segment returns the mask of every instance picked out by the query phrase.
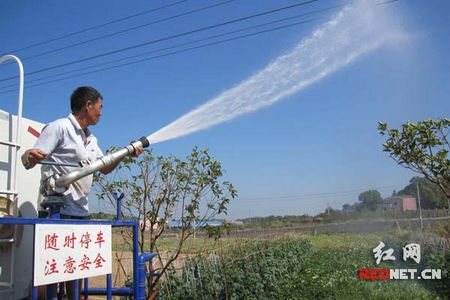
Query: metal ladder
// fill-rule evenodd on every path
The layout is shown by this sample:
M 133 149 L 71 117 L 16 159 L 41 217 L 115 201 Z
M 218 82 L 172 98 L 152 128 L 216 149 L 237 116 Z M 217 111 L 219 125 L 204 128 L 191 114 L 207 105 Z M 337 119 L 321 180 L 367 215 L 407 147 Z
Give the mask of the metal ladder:
M 0 140 L 0 145 L 5 146 L 11 149 L 8 155 L 9 161 L 9 173 L 7 185 L 7 190 L 0 190 L 0 195 L 4 195 L 13 202 L 13 207 L 14 217 L 19 216 L 18 207 L 17 174 L 18 166 L 18 154 L 21 146 L 20 141 L 21 133 L 22 111 L 24 80 L 24 75 L 23 66 L 20 60 L 15 55 L 6 55 L 0 58 L 0 64 L 11 59 L 17 63 L 19 71 L 19 84 L 18 105 L 18 109 L 16 118 L 15 137 L 12 131 L 13 127 L 13 116 L 10 114 L 11 122 L 11 132 L 7 134 L 10 136 L 7 141 Z M 12 290 L 14 279 L 14 267 L 16 247 L 13 246 L 16 240 L 17 232 L 17 226 L 14 226 L 13 238 L 8 238 L 0 239 L 0 244 L 11 244 L 11 253 L 9 271 L 9 281 L 0 282 L 0 287 L 6 287 Z

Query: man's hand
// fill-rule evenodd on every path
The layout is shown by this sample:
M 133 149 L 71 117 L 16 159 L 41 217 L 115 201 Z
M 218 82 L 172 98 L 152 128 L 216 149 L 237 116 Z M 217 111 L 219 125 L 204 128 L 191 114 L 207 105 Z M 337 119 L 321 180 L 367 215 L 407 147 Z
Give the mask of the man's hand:
M 22 158 L 22 163 L 26 169 L 30 169 L 34 167 L 37 163 L 44 159 L 48 157 L 48 154 L 43 151 L 39 149 L 29 149 L 22 155 L 21 160 Z
M 133 157 L 137 157 L 144 152 L 144 148 L 142 146 L 136 147 L 133 146 L 134 150 L 134 153 L 131 153 L 130 156 Z M 137 141 L 134 140 L 129 143 L 132 144 Z
M 106 166 L 101 169 L 100 170 L 101 173 L 105 175 L 111 172 L 120 164 L 121 160 L 117 160 L 110 165 Z M 137 147 L 132 144 L 136 142 L 137 141 L 131 141 L 130 144 L 134 150 L 133 153 L 128 154 L 129 157 L 136 157 L 143 153 L 144 152 L 144 148 L 141 146 Z

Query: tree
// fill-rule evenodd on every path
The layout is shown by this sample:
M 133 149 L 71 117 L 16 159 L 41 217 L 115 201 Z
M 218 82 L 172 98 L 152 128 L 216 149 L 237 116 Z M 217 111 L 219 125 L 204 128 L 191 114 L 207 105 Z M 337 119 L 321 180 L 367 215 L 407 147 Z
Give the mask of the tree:
M 111 176 L 96 175 L 95 180 L 95 186 L 99 200 L 106 199 L 115 207 L 115 201 L 112 195 L 113 191 L 120 191 L 125 194 L 124 207 L 126 214 L 146 225 L 140 226 L 139 251 L 159 253 L 158 240 L 165 231 L 170 220 L 177 218 L 182 226 L 178 229 L 178 240 L 175 251 L 174 249 L 165 260 L 160 259 L 157 265 L 154 261 L 147 271 L 151 272 L 158 271 L 162 276 L 178 257 L 185 241 L 208 220 L 227 213 L 227 204 L 238 195 L 232 183 L 219 181 L 223 174 L 221 164 L 212 158 L 207 149 L 200 151 L 195 147 L 184 161 L 173 156 L 165 157 L 154 157 L 149 150 L 137 158 L 127 157 Z M 150 297 L 150 291 L 157 283 L 161 276 L 155 278 L 149 277 L 147 283 L 148 288 L 147 297 Z M 131 243 L 131 232 L 124 231 L 124 242 Z M 108 151 L 116 151 L 114 147 Z
M 447 198 L 447 204 L 450 213 L 450 161 L 448 156 L 450 148 L 448 136 L 450 131 L 450 119 L 427 120 L 415 123 L 408 122 L 402 125 L 402 129 L 389 129 L 386 123 L 380 122 L 378 128 L 381 135 L 387 135 L 386 143 L 383 144 L 383 151 L 388 152 L 393 159 L 400 165 L 413 171 L 422 174 L 430 181 L 438 185 Z
M 421 206 L 424 210 L 425 209 L 446 208 L 447 198 L 437 185 L 433 183 L 427 179 L 422 177 L 413 177 L 409 182 L 411 183 L 397 193 L 400 195 L 410 195 L 415 196 L 418 200 L 417 193 L 417 185 L 419 186 Z
M 346 211 L 350 211 L 352 208 L 353 207 L 349 204 L 345 203 L 343 206 L 343 210 Z
M 361 193 L 358 198 L 361 203 L 359 207 L 360 210 L 368 210 L 375 211 L 377 208 L 378 204 L 382 204 L 383 203 L 383 199 L 378 191 L 374 190 L 368 190 L 368 191 Z

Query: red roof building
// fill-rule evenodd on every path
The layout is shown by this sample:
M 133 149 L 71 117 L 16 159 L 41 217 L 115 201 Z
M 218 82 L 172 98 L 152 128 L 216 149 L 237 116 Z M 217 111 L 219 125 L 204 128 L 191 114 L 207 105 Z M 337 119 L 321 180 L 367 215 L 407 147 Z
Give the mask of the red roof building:
M 395 196 L 389 197 L 384 199 L 383 208 L 385 210 L 389 210 L 408 211 L 415 211 L 417 210 L 416 199 L 415 197 L 408 195 L 397 195 L 399 196 Z

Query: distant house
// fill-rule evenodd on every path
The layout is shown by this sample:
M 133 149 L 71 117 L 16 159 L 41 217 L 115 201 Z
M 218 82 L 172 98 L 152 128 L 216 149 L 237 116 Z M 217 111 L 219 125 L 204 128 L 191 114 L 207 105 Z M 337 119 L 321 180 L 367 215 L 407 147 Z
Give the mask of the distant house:
M 207 226 L 214 227 L 221 226 L 224 224 L 224 220 L 217 220 L 213 219 L 213 220 L 193 221 L 191 222 L 191 226 L 195 228 L 199 228 Z M 170 220 L 168 224 L 170 228 L 174 229 L 179 228 L 181 228 L 187 224 L 184 224 L 182 220 Z
M 381 209 L 386 210 L 407 211 L 416 211 L 417 209 L 416 202 L 416 198 L 412 196 L 408 195 L 397 195 L 399 196 L 394 196 L 386 198 L 383 200 L 383 204 L 381 205 Z
M 244 221 L 240 220 L 227 220 L 229 221 L 225 221 L 225 223 L 233 225 L 240 226 L 244 225 Z

